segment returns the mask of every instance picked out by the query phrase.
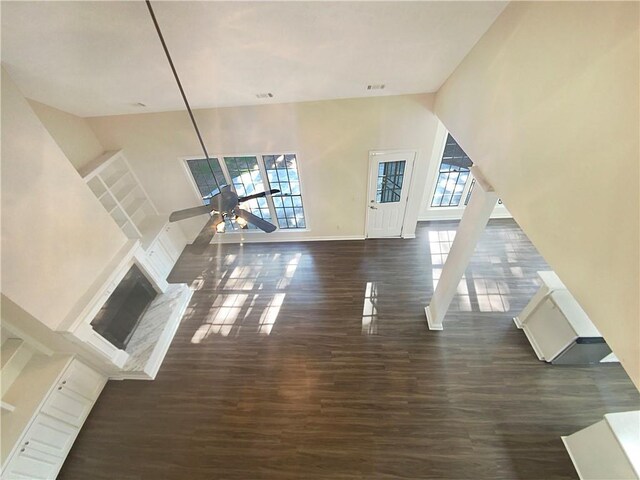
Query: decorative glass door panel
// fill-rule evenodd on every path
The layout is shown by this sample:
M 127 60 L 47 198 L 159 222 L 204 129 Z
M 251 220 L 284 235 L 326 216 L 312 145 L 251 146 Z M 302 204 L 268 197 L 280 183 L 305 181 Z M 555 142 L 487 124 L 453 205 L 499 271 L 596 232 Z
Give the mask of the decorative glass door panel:
M 406 163 L 405 159 L 400 161 L 380 162 L 378 165 L 378 173 L 376 199 L 377 203 L 392 203 L 399 202 L 401 198 L 402 188 Z

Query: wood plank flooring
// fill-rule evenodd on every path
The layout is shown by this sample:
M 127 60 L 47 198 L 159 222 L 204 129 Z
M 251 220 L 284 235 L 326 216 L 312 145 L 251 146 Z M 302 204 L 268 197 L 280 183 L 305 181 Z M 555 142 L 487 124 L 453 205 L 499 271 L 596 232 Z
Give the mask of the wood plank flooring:
M 156 381 L 109 381 L 79 436 L 59 477 L 64 480 L 111 479 L 135 480 L 184 479 L 570 479 L 578 478 L 559 438 L 600 420 L 604 413 L 640 409 L 640 396 L 618 364 L 589 367 L 550 366 L 537 360 L 523 333 L 511 322 L 538 288 L 536 270 L 548 268 L 513 220 L 490 221 L 441 332 L 427 330 L 424 312 L 456 228 L 455 222 L 420 223 L 416 239 L 212 246 L 203 257 L 184 251 L 168 280 L 188 283 L 197 290 Z

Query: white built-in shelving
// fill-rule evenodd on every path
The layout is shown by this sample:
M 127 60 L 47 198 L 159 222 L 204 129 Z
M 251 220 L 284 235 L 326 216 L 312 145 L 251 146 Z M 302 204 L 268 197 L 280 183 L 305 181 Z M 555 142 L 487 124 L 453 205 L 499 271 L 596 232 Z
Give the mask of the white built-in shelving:
M 121 151 L 111 151 L 102 155 L 80 172 L 89 187 L 118 226 L 129 239 L 153 239 L 160 234 L 167 221 L 166 216 L 159 215 L 144 189 Z
M 139 241 L 146 258 L 149 272 L 162 285 L 186 244 L 186 239 L 179 226 L 168 222 L 168 215 L 159 214 L 122 151 L 112 151 L 104 153 L 79 172 L 88 186 L 118 226 L 129 239 Z

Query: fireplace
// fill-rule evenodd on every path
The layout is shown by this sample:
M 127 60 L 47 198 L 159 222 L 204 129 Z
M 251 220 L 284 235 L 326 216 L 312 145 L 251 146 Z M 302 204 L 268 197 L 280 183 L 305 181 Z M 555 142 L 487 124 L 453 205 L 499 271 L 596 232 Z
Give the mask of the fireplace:
M 132 336 L 145 311 L 157 294 L 155 289 L 137 265 L 133 264 L 119 284 L 102 307 L 96 316 L 91 322 L 93 329 L 117 348 L 124 350 Z

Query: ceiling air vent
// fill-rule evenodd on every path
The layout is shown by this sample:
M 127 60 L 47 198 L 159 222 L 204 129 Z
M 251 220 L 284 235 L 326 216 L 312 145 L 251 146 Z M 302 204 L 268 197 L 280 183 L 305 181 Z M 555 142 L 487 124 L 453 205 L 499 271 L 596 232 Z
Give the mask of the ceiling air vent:
M 381 90 L 385 88 L 385 84 L 371 84 L 367 86 L 367 90 Z
M 271 98 L 273 98 L 274 95 L 271 93 L 258 93 L 260 94 L 256 94 L 256 97 L 260 99 Z

